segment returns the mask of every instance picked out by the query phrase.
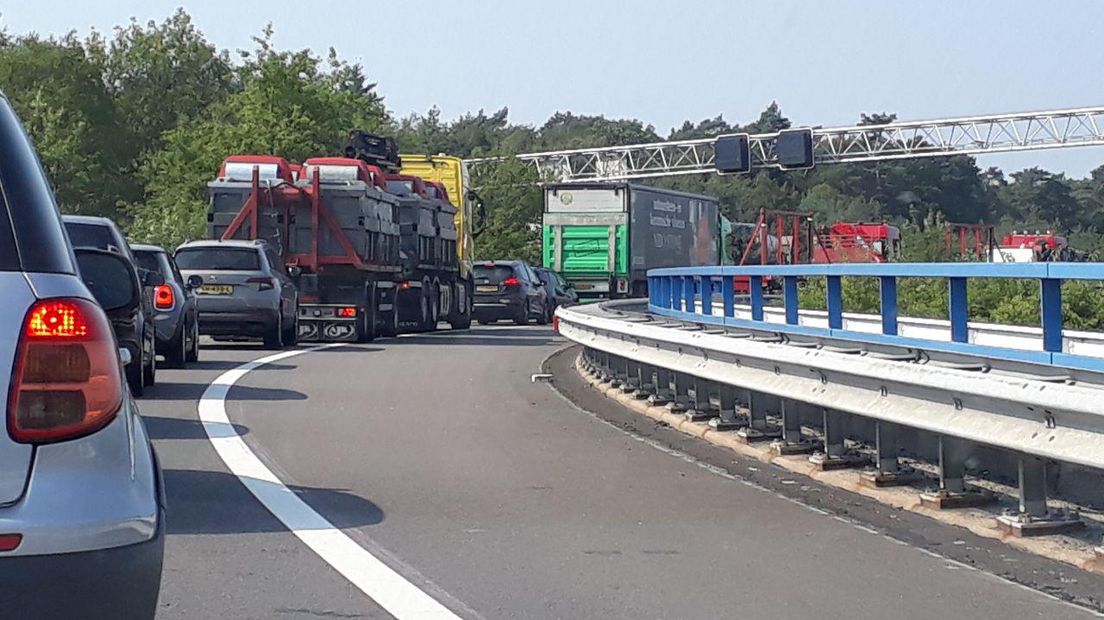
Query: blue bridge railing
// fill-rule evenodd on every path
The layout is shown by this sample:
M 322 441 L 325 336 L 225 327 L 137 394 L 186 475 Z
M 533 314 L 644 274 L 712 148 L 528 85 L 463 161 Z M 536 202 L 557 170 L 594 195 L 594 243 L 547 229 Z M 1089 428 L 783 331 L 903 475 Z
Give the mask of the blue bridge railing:
M 709 267 L 655 269 L 648 271 L 650 311 L 656 314 L 684 320 L 782 333 L 875 343 L 1104 372 L 1104 358 L 1073 355 L 1063 351 L 1063 326 L 1062 283 L 1067 280 L 1104 281 L 1104 263 L 886 263 L 882 264 L 840 264 Z M 993 279 L 1037 280 L 1040 293 L 1041 340 L 1039 350 L 1034 350 L 976 345 L 969 342 L 969 284 L 971 279 Z M 898 334 L 898 280 L 913 277 L 945 279 L 948 289 L 949 341 L 903 337 Z M 872 277 L 879 280 L 881 334 L 843 330 L 843 277 Z M 826 304 L 827 328 L 800 325 L 798 292 L 800 280 L 825 279 Z M 781 280 L 785 323 L 765 322 L 763 283 L 766 278 Z M 751 319 L 736 317 L 737 280 L 745 284 Z M 714 308 L 719 296 L 720 308 Z

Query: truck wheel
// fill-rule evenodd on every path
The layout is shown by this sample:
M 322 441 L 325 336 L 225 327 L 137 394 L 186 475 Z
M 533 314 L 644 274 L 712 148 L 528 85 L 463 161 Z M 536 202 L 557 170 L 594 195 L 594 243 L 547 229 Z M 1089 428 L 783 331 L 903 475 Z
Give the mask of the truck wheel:
M 370 342 L 376 338 L 377 334 L 377 304 L 378 302 L 374 287 L 368 287 L 366 297 L 365 311 L 358 341 L 363 343 Z
M 425 331 L 431 332 L 436 331 L 439 320 L 440 295 L 438 287 L 434 283 L 424 295 L 427 301 L 427 308 L 428 310 L 427 321 L 425 325 Z
M 472 320 L 473 302 L 471 295 L 466 294 L 462 295 L 457 295 L 458 314 L 453 316 L 449 321 L 451 329 L 458 330 L 463 330 L 470 329 Z M 465 288 L 462 284 L 457 286 L 457 290 L 464 290 Z
M 282 335 L 282 341 L 284 346 L 288 346 L 295 347 L 298 343 L 298 315 L 296 317 L 291 325 L 283 330 Z
M 529 324 L 529 318 L 530 306 L 528 300 L 525 305 L 521 308 L 517 316 L 514 317 L 514 323 L 520 326 L 524 326 Z

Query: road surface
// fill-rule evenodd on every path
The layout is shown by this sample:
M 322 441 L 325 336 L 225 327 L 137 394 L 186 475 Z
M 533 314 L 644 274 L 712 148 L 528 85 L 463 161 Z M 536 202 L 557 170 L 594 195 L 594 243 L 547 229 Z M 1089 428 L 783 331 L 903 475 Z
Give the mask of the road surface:
M 531 380 L 548 358 L 568 345 L 546 328 L 493 326 L 296 353 L 241 374 L 233 369 L 271 353 L 250 345 L 207 346 L 195 369 L 159 371 L 158 384 L 140 404 L 165 470 L 169 521 L 159 619 L 280 619 L 427 617 L 500 618 L 1091 618 L 1095 614 L 1058 599 L 1104 599 L 1104 580 L 1049 561 L 1017 554 L 953 528 L 880 507 L 856 496 L 763 471 L 641 421 L 588 393 L 567 371 L 571 354 L 557 354 L 545 365 L 556 374 L 556 387 Z M 224 462 L 200 420 L 200 398 L 206 393 L 204 419 L 224 410 L 231 425 L 207 425 L 232 462 Z M 991 575 L 1002 573 L 1054 593 L 1054 597 Z M 316 527 L 321 516 L 347 537 Z M 283 523 L 257 498 L 275 503 Z M 418 616 L 419 604 L 441 607 Z M 743 469 L 751 481 L 726 473 Z

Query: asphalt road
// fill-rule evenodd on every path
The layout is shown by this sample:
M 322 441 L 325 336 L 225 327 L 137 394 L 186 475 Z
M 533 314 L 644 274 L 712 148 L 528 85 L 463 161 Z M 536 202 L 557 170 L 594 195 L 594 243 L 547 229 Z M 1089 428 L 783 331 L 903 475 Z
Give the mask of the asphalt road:
M 810 509 L 797 494 L 765 489 L 663 447 L 683 440 L 634 436 L 637 423 L 616 410 L 585 412 L 548 384 L 530 382 L 547 358 L 567 345 L 547 328 L 494 327 L 386 340 L 304 353 L 247 372 L 227 393 L 225 411 L 251 452 L 306 504 L 410 583 L 464 618 L 1090 618 L 1093 613 L 989 574 L 1001 567 L 952 561 L 931 550 L 938 540 L 986 545 L 953 528 L 927 522 L 925 543 L 907 544 L 907 524 L 849 522 L 829 504 Z M 384 618 L 393 617 L 292 533 L 255 498 L 221 460 L 198 419 L 197 402 L 209 384 L 225 372 L 270 352 L 245 345 L 205 348 L 195 369 L 159 371 L 159 383 L 140 404 L 164 467 L 168 500 L 168 536 L 159 619 Z M 1044 562 L 1035 569 L 1091 598 L 1101 579 Z M 567 377 L 557 377 L 557 387 L 591 409 L 606 409 Z M 549 363 L 558 376 L 564 374 L 570 357 L 562 354 Z M 860 499 L 840 498 L 854 509 L 848 514 L 862 515 Z

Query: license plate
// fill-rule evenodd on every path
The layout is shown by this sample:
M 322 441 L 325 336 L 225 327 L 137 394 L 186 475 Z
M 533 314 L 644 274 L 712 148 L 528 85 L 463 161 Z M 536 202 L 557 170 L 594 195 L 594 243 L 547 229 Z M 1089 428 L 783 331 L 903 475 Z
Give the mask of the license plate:
M 476 287 L 476 292 L 498 292 L 498 287 L 494 285 L 482 285 Z
M 594 288 L 593 284 L 585 283 L 579 283 L 575 285 L 575 290 L 590 290 Z
M 199 294 L 206 295 L 231 295 L 233 292 L 233 286 L 229 285 L 202 285 L 198 290 Z

